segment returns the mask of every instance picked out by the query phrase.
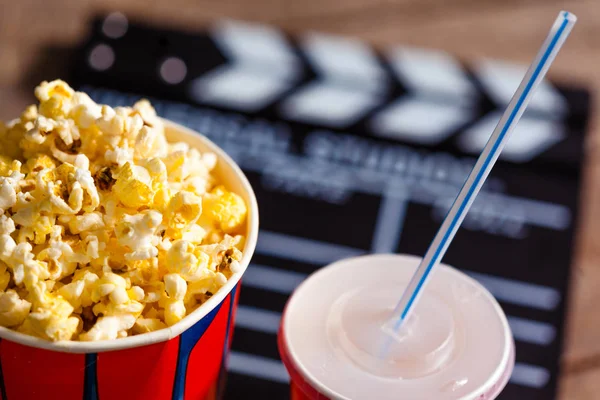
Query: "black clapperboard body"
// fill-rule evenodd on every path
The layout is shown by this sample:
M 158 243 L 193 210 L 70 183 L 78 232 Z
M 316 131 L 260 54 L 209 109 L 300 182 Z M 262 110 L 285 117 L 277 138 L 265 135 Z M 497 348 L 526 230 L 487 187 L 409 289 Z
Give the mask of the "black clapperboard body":
M 355 39 L 313 33 L 292 38 L 272 27 L 225 20 L 200 33 L 184 33 L 136 24 L 115 13 L 106 19 L 97 19 L 72 71 L 71 81 L 97 101 L 112 105 L 130 105 L 142 96 L 150 99 L 160 115 L 199 131 L 221 146 L 239 163 L 253 185 L 260 206 L 261 226 L 257 250 L 244 278 L 231 353 L 226 398 L 289 398 L 288 377 L 277 352 L 276 333 L 283 309 L 290 293 L 309 273 L 340 258 L 374 252 L 395 252 L 423 255 L 527 67 L 485 60 L 467 65 L 442 52 L 398 46 L 377 51 Z M 496 296 L 508 316 L 516 341 L 516 364 L 512 378 L 500 399 L 554 399 L 556 391 L 579 195 L 584 136 L 589 114 L 589 92 L 547 81 L 542 84 L 443 260 L 476 278 Z

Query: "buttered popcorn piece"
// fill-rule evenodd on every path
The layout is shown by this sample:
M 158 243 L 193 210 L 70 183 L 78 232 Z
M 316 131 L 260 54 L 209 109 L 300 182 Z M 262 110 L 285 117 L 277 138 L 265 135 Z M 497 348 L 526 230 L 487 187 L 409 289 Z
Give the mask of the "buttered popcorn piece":
M 168 297 L 165 301 L 164 310 L 165 322 L 170 326 L 180 321 L 186 314 L 186 309 L 183 301 L 187 291 L 187 283 L 180 275 L 172 273 L 165 275 L 164 279 L 166 292 Z
M 216 154 L 195 150 L 185 143 L 167 143 L 163 122 L 148 101 L 140 100 L 131 107 L 114 108 L 96 103 L 84 93 L 76 92 L 63 81 L 41 82 L 34 92 L 40 104 L 27 107 L 20 117 L 6 124 L 0 122 L 0 325 L 51 341 L 70 340 L 90 341 L 115 339 L 164 329 L 177 323 L 221 288 L 232 274 L 240 271 L 242 233 L 247 214 L 246 204 L 238 194 L 229 191 L 211 174 L 218 162 Z
M 162 221 L 162 215 L 158 212 L 151 210 L 146 210 L 139 214 L 135 215 L 125 215 L 122 221 L 115 227 L 115 233 L 120 244 L 127 247 L 133 251 L 125 254 L 126 260 L 143 260 L 158 256 L 158 250 L 156 247 L 160 239 L 156 233 L 157 229 Z
M 134 208 L 145 206 L 151 203 L 153 196 L 151 177 L 147 169 L 141 166 L 135 166 L 130 162 L 126 162 L 121 169 L 118 175 L 113 189 L 117 197 L 124 206 Z
M 7 290 L 7 291 L 0 293 L 0 325 L 7 327 L 14 327 L 22 324 L 29 314 L 31 305 L 28 301 L 21 299 L 15 290 Z
M 243 199 L 238 195 L 232 192 L 227 191 L 224 187 L 219 186 L 211 192 L 206 194 L 203 198 L 203 208 L 202 223 L 207 226 L 220 230 L 226 233 L 233 233 L 241 227 L 245 220 L 247 213 L 247 209 Z

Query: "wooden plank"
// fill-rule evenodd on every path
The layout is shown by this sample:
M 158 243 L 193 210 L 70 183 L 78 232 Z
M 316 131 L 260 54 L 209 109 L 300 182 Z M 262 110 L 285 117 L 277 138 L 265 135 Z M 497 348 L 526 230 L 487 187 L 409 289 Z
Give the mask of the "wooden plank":
M 597 400 L 600 380 L 600 369 L 596 369 L 577 374 L 571 374 L 564 376 L 559 386 L 559 391 L 558 400 Z
M 593 149 L 588 156 L 590 161 L 585 171 L 584 182 L 585 189 L 580 200 L 582 205 L 577 240 L 577 255 L 574 261 L 574 266 L 571 283 L 572 287 L 567 328 L 566 347 L 563 357 L 564 369 L 575 373 L 585 370 L 600 367 L 600 343 L 598 339 L 600 332 L 600 321 L 597 317 L 600 300 L 600 292 L 598 288 L 600 281 L 600 243 L 598 239 L 600 228 L 598 221 L 600 221 L 600 159 L 597 149 Z

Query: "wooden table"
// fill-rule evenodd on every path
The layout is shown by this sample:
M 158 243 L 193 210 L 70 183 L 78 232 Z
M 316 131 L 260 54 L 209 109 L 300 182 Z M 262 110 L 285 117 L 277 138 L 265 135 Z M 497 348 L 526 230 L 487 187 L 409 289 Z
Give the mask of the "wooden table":
M 32 88 L 41 80 L 59 77 L 69 59 L 62 59 L 59 49 L 75 46 L 85 32 L 87 20 L 97 12 L 119 10 L 155 23 L 197 31 L 211 19 L 227 17 L 270 23 L 292 32 L 314 30 L 359 37 L 378 46 L 398 43 L 444 50 L 469 60 L 485 57 L 529 63 L 537 50 L 551 22 L 566 2 L 554 0 L 514 0 L 508 1 L 480 0 L 308 0 L 301 1 L 285 0 L 105 0 L 0 0 L 0 119 L 14 118 L 25 105 L 32 101 Z M 600 312 L 600 160 L 597 154 L 600 149 L 600 102 L 596 102 L 587 144 L 587 161 L 584 177 L 584 189 L 576 252 L 566 347 L 562 360 L 564 371 L 560 381 L 560 399 L 577 400 L 597 399 L 600 386 Z M 600 26 L 600 3 L 596 0 L 575 0 L 569 2 L 568 9 L 578 15 L 580 20 L 549 74 L 565 81 L 589 87 L 595 92 L 600 86 Z M 55 49 L 49 58 L 47 49 L 51 47 Z

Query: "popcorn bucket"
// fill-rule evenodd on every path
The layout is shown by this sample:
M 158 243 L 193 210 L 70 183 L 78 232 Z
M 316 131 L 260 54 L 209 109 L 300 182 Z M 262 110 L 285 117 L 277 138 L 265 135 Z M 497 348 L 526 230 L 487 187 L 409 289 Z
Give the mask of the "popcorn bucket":
M 166 120 L 165 130 L 168 141 L 183 141 L 202 151 L 211 151 L 217 155 L 218 161 L 215 173 L 226 186 L 243 197 L 248 207 L 247 231 L 241 271 L 234 274 L 224 286 L 201 306 L 176 324 L 166 329 L 120 339 L 94 342 L 50 342 L 0 327 L 0 400 L 58 399 L 64 400 L 209 399 L 219 398 L 223 387 L 228 350 L 231 342 L 241 277 L 248 265 L 255 248 L 258 232 L 258 207 L 252 188 L 239 167 L 216 145 L 197 133 Z

